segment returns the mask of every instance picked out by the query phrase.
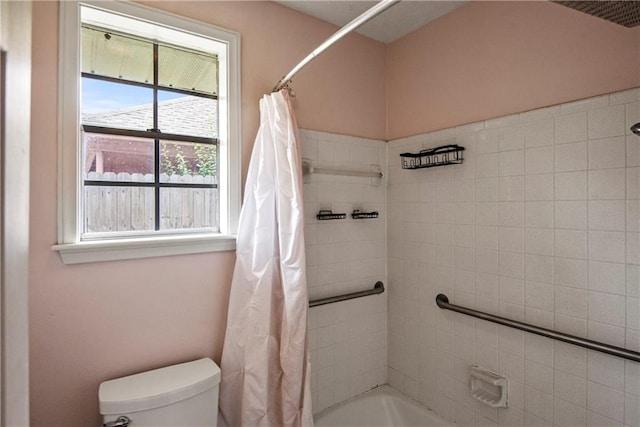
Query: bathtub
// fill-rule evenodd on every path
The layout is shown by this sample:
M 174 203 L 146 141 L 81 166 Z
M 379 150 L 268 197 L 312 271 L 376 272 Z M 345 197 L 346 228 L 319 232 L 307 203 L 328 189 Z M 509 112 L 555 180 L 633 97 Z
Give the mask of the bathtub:
M 411 426 L 432 427 L 441 426 L 452 427 L 456 425 L 446 422 L 432 411 L 403 395 L 392 387 L 385 385 L 355 397 L 347 401 L 324 410 L 314 415 L 315 427 L 340 427 L 365 426 L 369 427 L 376 426 L 392 427 Z

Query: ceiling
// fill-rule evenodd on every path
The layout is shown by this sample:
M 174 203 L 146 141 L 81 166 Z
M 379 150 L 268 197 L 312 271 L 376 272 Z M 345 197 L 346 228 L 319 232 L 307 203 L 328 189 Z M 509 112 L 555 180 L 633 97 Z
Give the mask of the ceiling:
M 364 35 L 384 43 L 389 43 L 467 3 L 467 1 L 459 1 L 455 0 L 443 1 L 417 0 L 404 0 L 396 4 L 361 27 L 356 31 Z M 330 0 L 275 0 L 280 4 L 342 27 L 377 3 L 376 1 Z

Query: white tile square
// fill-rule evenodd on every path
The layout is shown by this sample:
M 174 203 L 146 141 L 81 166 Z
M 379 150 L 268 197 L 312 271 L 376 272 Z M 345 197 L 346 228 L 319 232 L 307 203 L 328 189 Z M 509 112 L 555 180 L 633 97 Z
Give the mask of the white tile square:
M 493 177 L 499 176 L 499 157 L 498 153 L 489 153 L 487 154 L 481 154 L 476 156 L 476 178 L 480 178 Z
M 500 176 L 504 176 L 523 175 L 524 173 L 525 160 L 524 159 L 524 150 L 516 150 L 514 151 L 505 151 L 499 153 L 499 164 Z
M 535 227 L 552 228 L 554 225 L 554 203 L 549 201 L 531 201 L 525 203 L 525 225 L 528 227 Z
M 454 220 L 454 214 L 455 204 L 450 202 L 443 202 L 441 203 L 437 203 L 435 207 L 435 220 L 436 224 L 453 224 Z M 416 207 L 413 208 L 417 211 Z
M 556 313 L 564 314 L 570 316 L 582 319 L 587 319 L 588 309 L 588 292 L 584 290 L 561 286 L 557 286 L 555 292 L 555 309 Z
M 499 151 L 500 134 L 500 130 L 496 129 L 484 129 L 479 131 L 475 134 L 476 138 L 476 143 L 475 145 L 476 153 L 480 154 L 489 153 L 494 153 Z
M 555 174 L 555 200 L 582 200 L 587 199 L 587 172 L 567 172 L 565 173 L 559 173 Z
M 553 271 L 554 264 L 553 257 L 527 254 L 525 257 L 525 275 L 527 280 L 530 280 L 547 283 L 553 283 L 554 274 Z
M 554 401 L 554 425 L 565 427 L 586 426 L 586 412 L 585 405 L 580 406 L 562 399 L 556 398 Z
M 524 129 L 518 126 L 510 126 L 501 130 L 499 146 L 500 151 L 506 151 L 523 149 L 525 144 L 525 140 Z
M 626 141 L 624 136 L 619 137 L 609 138 L 589 141 L 588 155 L 589 161 L 589 170 L 598 169 L 621 168 L 626 166 Z
M 632 394 L 636 396 L 640 396 L 640 366 L 637 362 L 629 361 L 625 361 L 625 392 Z
M 454 186 L 455 196 L 455 202 L 470 202 L 475 200 L 475 180 L 459 180 L 455 182 Z
M 524 176 L 509 176 L 505 177 L 501 177 L 499 180 L 499 201 L 520 201 L 524 200 L 524 194 L 525 190 L 524 185 L 525 180 Z
M 625 425 L 630 426 L 636 426 L 640 425 L 640 399 L 636 396 L 629 394 L 625 395 L 625 416 L 624 414 Z
M 317 157 L 318 161 L 323 162 L 333 162 L 334 160 L 335 143 L 331 141 L 317 141 L 317 152 L 318 150 Z
M 476 248 L 481 249 L 498 250 L 498 227 L 494 226 L 488 226 L 476 225 Z
M 548 311 L 553 311 L 554 307 L 554 297 L 555 287 L 549 284 L 531 281 L 526 281 L 525 286 L 525 306 Z
M 608 200 L 615 199 L 625 199 L 625 169 L 621 168 L 619 169 L 614 169 L 592 170 L 588 171 L 588 194 L 590 200 L 599 199 L 604 199 Z
M 476 264 L 475 259 L 475 248 L 454 247 L 454 267 L 461 270 L 475 271 Z
M 528 386 L 552 395 L 554 389 L 554 381 L 553 368 L 538 363 L 530 360 L 525 360 L 525 384 Z
M 554 200 L 554 174 L 540 174 L 538 175 L 527 175 L 525 178 L 525 199 L 530 201 L 549 200 Z
M 499 225 L 499 204 L 496 202 L 487 202 L 483 203 L 476 203 L 476 224 L 479 225 L 495 226 Z
M 526 175 L 545 173 L 552 173 L 554 170 L 554 151 L 553 147 L 543 147 L 537 148 L 527 149 L 525 157 L 526 169 Z
M 498 273 L 498 251 L 489 249 L 476 249 L 476 271 L 479 273 L 483 273 L 490 274 L 494 275 Z
M 554 233 L 553 229 L 533 228 L 526 228 L 525 248 L 526 254 L 547 255 L 552 256 L 554 251 Z
M 525 144 L 527 148 L 547 146 L 553 145 L 554 137 L 554 123 L 552 118 L 544 120 L 527 123 L 524 128 L 525 132 Z
M 589 139 L 594 139 L 618 136 L 624 135 L 626 131 L 625 110 L 624 105 L 616 105 L 588 111 L 588 135 Z
M 580 378 L 586 378 L 587 372 L 587 350 L 577 346 L 557 341 L 554 345 L 554 368 Z
M 499 196 L 499 183 L 498 178 L 493 177 L 491 178 L 479 178 L 475 180 L 475 193 L 477 201 L 497 201 Z
M 591 200 L 588 206 L 589 226 L 589 230 L 619 231 L 625 231 L 626 227 L 626 221 L 625 210 L 626 202 L 623 200 Z
M 500 227 L 499 232 L 499 251 L 513 252 L 524 253 L 524 228 L 520 227 Z
M 554 168 L 555 172 L 565 172 L 587 170 L 588 162 L 588 157 L 587 142 L 577 142 L 568 144 L 556 145 L 554 148 Z
M 587 227 L 587 201 L 557 201 L 555 204 L 555 228 L 568 229 L 585 230 Z
M 556 229 L 555 234 L 555 256 L 566 258 L 587 259 L 587 232 L 574 230 L 564 230 Z
M 471 247 L 475 247 L 475 225 L 464 225 L 462 224 L 455 227 L 454 232 L 454 246 Z
M 499 297 L 499 279 L 497 275 L 478 273 L 476 277 L 476 292 L 477 296 L 491 300 L 497 300 Z
M 612 293 L 625 296 L 626 292 L 625 273 L 626 269 L 624 264 L 613 263 L 594 261 L 589 261 L 588 271 L 589 273 L 589 289 L 595 291 Z
M 525 288 L 523 280 L 509 277 L 499 277 L 499 290 L 500 300 L 511 304 L 524 305 L 524 300 Z
M 525 386 L 525 410 L 531 414 L 550 422 L 553 422 L 553 398 L 551 394 L 545 393 L 529 386 Z
M 468 225 L 475 224 L 475 203 L 469 202 L 455 202 L 455 207 L 454 224 L 466 224 Z
M 579 112 L 577 113 L 564 115 L 555 118 L 555 144 L 562 144 L 579 141 L 583 141 L 587 139 L 587 112 Z
M 588 285 L 587 262 L 586 260 L 563 258 L 556 257 L 554 260 L 554 271 L 555 283 L 558 284 L 573 287 L 586 289 Z
M 524 254 L 513 253 L 507 252 L 499 252 L 499 272 L 500 276 L 511 278 L 520 279 L 524 279 Z
M 441 202 L 453 202 L 455 199 L 454 180 L 444 180 L 439 182 L 436 190 L 436 201 Z
M 624 327 L 626 322 L 625 315 L 625 297 L 621 295 L 617 295 L 591 291 L 589 293 L 589 305 L 588 309 L 589 313 L 588 317 L 590 321 L 605 323 L 610 325 Z
M 622 422 L 624 418 L 624 393 L 609 387 L 590 381 L 588 381 L 587 388 L 587 409 L 618 421 Z
M 626 237 L 624 232 L 596 231 L 589 231 L 589 259 L 599 261 L 623 263 L 625 262 L 625 239 Z
M 524 227 L 524 202 L 499 202 L 499 223 L 501 226 Z

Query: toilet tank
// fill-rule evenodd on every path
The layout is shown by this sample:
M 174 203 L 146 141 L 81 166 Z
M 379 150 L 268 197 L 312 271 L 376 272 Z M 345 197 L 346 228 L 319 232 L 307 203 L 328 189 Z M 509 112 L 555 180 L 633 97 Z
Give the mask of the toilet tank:
M 114 421 L 129 419 L 132 427 L 213 427 L 217 426 L 218 400 L 218 391 L 221 373 L 219 368 L 209 357 L 194 361 L 162 368 L 104 382 L 100 384 L 99 393 L 100 410 L 105 425 L 119 425 Z

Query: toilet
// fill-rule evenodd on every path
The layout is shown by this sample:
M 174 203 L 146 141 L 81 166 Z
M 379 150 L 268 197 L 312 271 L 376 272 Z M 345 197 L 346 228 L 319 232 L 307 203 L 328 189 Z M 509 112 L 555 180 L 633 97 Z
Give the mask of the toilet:
M 99 386 L 99 403 L 104 427 L 127 427 L 130 423 L 131 427 L 213 427 L 217 426 L 219 385 L 221 373 L 219 368 L 209 357 L 198 360 L 162 368 L 104 382 Z

